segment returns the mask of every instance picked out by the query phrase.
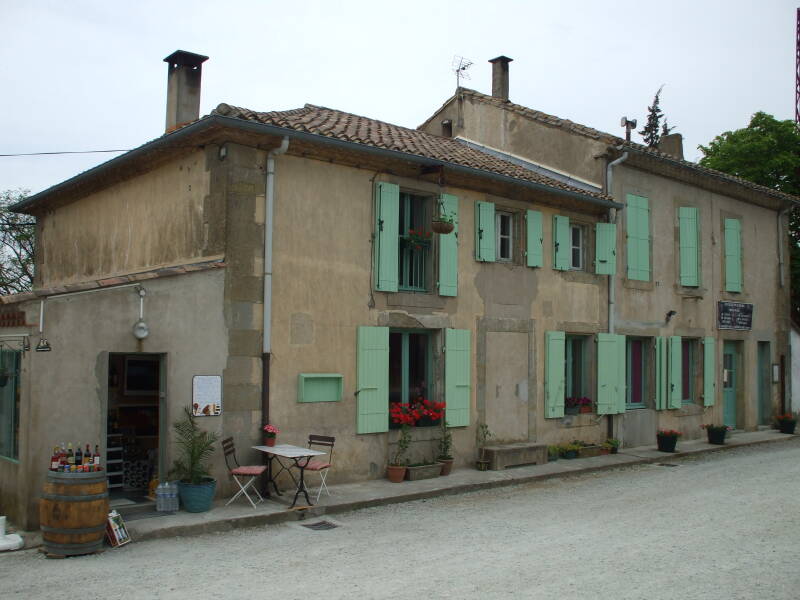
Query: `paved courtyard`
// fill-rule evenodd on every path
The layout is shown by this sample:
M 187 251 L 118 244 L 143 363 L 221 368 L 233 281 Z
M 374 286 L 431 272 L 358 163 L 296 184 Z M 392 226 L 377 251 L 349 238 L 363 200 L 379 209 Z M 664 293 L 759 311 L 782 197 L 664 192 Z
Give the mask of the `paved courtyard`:
M 530 484 L 369 509 L 324 518 L 340 526 L 328 531 L 312 531 L 294 523 L 217 534 L 140 542 L 96 556 L 49 561 L 34 550 L 0 555 L 0 583 L 3 598 L 77 597 L 86 600 L 96 598 L 400 598 L 729 599 L 733 598 L 794 599 L 800 595 L 800 438 L 785 442 L 675 460 L 665 455 L 665 462 L 567 477 Z

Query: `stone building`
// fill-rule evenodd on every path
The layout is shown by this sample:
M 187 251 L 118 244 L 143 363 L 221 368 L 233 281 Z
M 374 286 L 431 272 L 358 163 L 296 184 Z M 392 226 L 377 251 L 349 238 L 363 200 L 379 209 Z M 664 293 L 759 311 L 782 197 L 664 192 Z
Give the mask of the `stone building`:
M 257 112 L 224 104 L 198 119 L 201 66 L 207 57 L 179 51 L 169 57 L 166 134 L 25 200 L 15 209 L 37 216 L 36 282 L 32 293 L 3 298 L 4 360 L 11 374 L 0 396 L 0 509 L 24 527 L 36 527 L 38 496 L 53 446 L 64 441 L 98 444 L 107 460 L 125 460 L 127 470 L 116 482 L 125 488 L 168 471 L 174 454 L 170 424 L 197 400 L 201 384 L 220 382 L 220 395 L 201 420 L 203 427 L 234 438 L 245 460 L 267 421 L 281 428 L 280 441 L 302 445 L 310 433 L 336 436 L 335 482 L 382 477 L 396 434 L 389 422 L 389 403 L 423 396 L 446 402 L 457 467 L 474 461 L 476 427 L 486 422 L 501 442 L 601 441 L 611 434 L 630 444 L 652 443 L 656 427 L 676 427 L 697 438 L 700 424 L 724 420 L 748 430 L 766 421 L 780 401 L 779 382 L 758 379 L 765 367 L 788 356 L 788 273 L 784 211 L 792 198 L 507 102 L 507 62 L 500 61 L 498 96 L 461 89 L 417 131 L 312 104 L 290 111 Z M 411 459 L 433 457 L 438 427 L 417 427 Z M 717 326 L 718 301 L 736 302 L 723 313 L 741 326 L 752 304 L 751 330 L 721 330 Z M 430 236 L 430 220 L 442 212 L 456 220 L 455 232 Z M 212 465 L 221 496 L 231 491 L 220 452 Z M 573 414 L 577 398 L 588 398 L 587 413 Z

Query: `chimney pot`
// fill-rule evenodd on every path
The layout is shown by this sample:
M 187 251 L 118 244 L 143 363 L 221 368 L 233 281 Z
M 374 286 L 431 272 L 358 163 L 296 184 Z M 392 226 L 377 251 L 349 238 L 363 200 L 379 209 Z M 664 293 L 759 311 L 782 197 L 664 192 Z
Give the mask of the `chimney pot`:
M 170 132 L 182 126 L 199 118 L 202 65 L 209 57 L 181 50 L 177 50 L 163 60 L 168 63 L 168 79 L 166 121 L 165 131 Z
M 658 150 L 681 160 L 684 159 L 682 134 L 678 133 L 674 133 L 661 137 L 658 146 Z
M 503 55 L 487 61 L 493 64 L 492 71 L 492 96 L 505 101 L 509 101 L 509 63 L 514 60 Z

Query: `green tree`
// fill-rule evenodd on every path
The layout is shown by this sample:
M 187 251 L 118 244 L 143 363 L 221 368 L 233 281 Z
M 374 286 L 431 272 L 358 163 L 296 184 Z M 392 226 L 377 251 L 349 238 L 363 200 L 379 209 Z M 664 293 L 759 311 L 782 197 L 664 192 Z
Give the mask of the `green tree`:
M 34 268 L 33 258 L 35 237 L 35 219 L 31 216 L 14 213 L 8 210 L 9 206 L 24 199 L 28 195 L 28 190 L 8 190 L 0 192 L 0 295 L 13 294 L 30 290 L 33 284 Z
M 657 91 L 654 97 L 652 105 L 648 106 L 648 114 L 646 123 L 643 129 L 638 132 L 643 138 L 645 143 L 650 147 L 657 147 L 662 137 L 670 134 L 675 128 L 668 126 L 666 117 L 660 108 L 660 95 L 664 86 L 662 85 Z M 662 126 L 661 122 L 661 118 L 665 118 Z
M 763 112 L 757 112 L 752 116 L 748 127 L 733 131 L 728 131 L 717 136 L 706 146 L 698 146 L 704 155 L 698 162 L 703 166 L 725 172 L 784 193 L 800 196 L 800 131 L 792 120 L 781 121 Z M 790 214 L 789 222 L 792 301 L 792 313 L 796 321 L 800 323 L 800 211 L 794 209 Z

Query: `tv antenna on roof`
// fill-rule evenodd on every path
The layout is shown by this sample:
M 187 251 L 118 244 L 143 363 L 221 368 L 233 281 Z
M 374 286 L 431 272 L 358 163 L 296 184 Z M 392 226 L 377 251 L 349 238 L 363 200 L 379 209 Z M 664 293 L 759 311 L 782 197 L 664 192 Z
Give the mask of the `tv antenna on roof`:
M 461 56 L 454 56 L 452 63 L 452 68 L 457 78 L 457 87 L 460 87 L 460 79 L 470 79 L 467 69 L 472 66 L 473 62 Z

